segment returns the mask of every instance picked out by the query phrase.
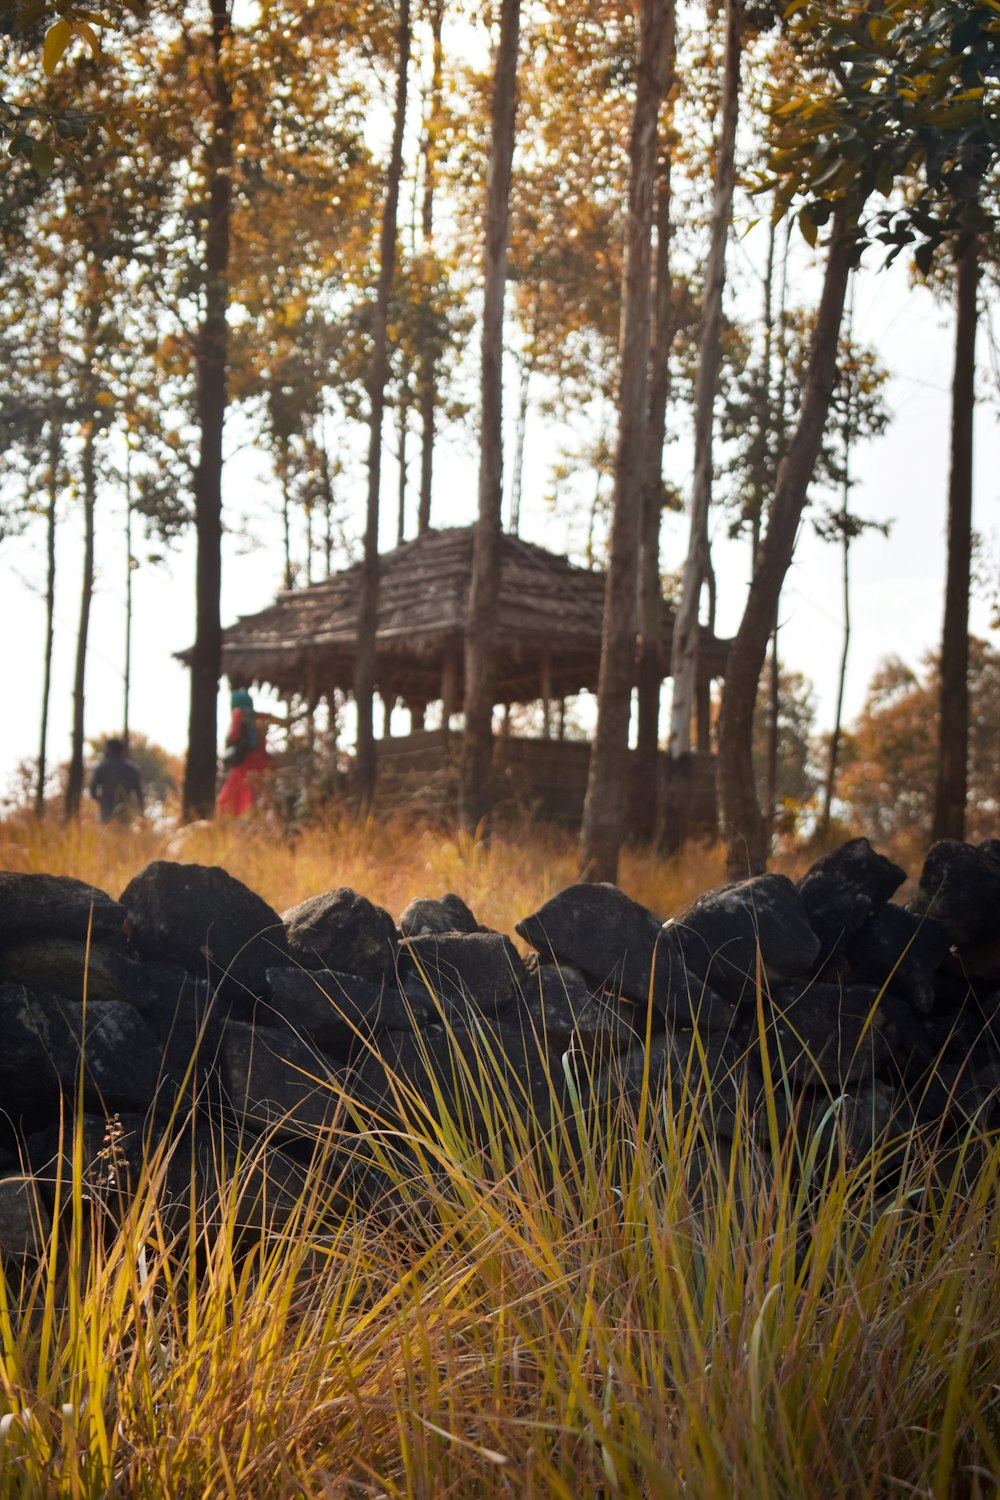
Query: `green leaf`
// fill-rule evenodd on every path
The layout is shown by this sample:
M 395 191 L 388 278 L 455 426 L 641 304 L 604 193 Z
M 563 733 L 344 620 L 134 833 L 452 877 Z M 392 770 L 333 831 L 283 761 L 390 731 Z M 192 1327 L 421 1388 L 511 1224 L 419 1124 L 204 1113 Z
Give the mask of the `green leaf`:
M 70 23 L 61 18 L 51 26 L 46 35 L 43 48 L 43 67 L 45 74 L 51 76 L 63 55 L 71 37 L 73 29 Z
M 36 144 L 31 154 L 31 166 L 38 177 L 44 179 L 50 174 L 55 162 L 55 151 L 51 143 L 44 141 Z
M 914 253 L 914 261 L 919 272 L 926 278 L 929 274 L 933 263 L 934 247 L 932 243 L 926 241 L 919 245 Z
M 818 228 L 810 207 L 806 206 L 799 212 L 799 225 L 804 238 L 810 247 L 815 247 L 818 236 Z
M 883 160 L 878 169 L 875 186 L 878 192 L 884 197 L 888 198 L 893 191 L 895 180 L 895 174 L 891 162 Z

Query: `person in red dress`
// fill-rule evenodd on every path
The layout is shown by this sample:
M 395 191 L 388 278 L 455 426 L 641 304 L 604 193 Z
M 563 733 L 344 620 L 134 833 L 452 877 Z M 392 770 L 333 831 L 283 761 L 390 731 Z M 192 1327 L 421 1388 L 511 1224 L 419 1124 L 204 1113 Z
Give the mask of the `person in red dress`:
M 255 782 L 259 774 L 274 764 L 265 746 L 264 729 L 271 716 L 256 714 L 250 693 L 244 689 L 234 689 L 231 694 L 232 717 L 225 741 L 226 751 L 223 760 L 229 768 L 217 797 L 217 809 L 220 814 L 236 817 L 243 816 L 252 809 L 255 793 Z

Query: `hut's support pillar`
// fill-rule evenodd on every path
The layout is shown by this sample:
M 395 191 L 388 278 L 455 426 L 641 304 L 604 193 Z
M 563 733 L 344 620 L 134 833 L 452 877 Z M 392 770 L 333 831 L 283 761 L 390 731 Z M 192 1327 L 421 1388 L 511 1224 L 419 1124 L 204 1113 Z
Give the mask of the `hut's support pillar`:
M 395 701 L 394 696 L 382 695 L 383 718 L 382 729 L 382 738 L 387 739 L 391 738 L 391 717 Z
M 700 753 L 707 754 L 711 752 L 711 680 L 706 677 L 698 683 L 696 698 L 697 748 Z
M 414 734 L 426 728 L 427 703 L 409 703 L 405 704 L 410 716 L 410 735 Z
M 442 712 L 442 728 L 447 732 L 450 728 L 450 720 L 456 710 L 457 696 L 457 663 L 454 647 L 450 646 L 445 649 L 442 668 L 441 692 Z
M 541 688 L 543 708 L 543 737 L 547 740 L 552 738 L 552 682 L 551 655 L 547 651 L 542 654 L 541 669 Z

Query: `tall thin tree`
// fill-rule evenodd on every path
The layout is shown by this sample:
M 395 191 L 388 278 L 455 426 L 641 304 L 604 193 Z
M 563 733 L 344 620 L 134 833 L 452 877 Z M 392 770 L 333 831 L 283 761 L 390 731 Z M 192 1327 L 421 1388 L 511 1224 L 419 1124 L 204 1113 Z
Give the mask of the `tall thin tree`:
M 510 188 L 516 125 L 520 0 L 502 0 L 499 39 L 494 62 L 489 165 L 487 170 L 481 380 L 481 413 L 478 521 L 475 530 L 465 653 L 465 728 L 460 769 L 460 819 L 465 829 L 474 830 L 490 815 L 491 803 L 492 717 L 494 702 L 496 632 L 499 592 L 502 489 L 502 353 Z
M 392 139 L 381 228 L 379 273 L 368 380 L 370 407 L 366 520 L 358 618 L 354 689 L 357 718 L 357 744 L 355 804 L 361 814 L 370 808 L 375 792 L 376 769 L 373 714 L 379 574 L 378 537 L 382 433 L 388 368 L 388 317 L 396 263 L 397 229 L 411 40 L 410 0 L 400 0 L 397 29 L 397 68 Z
M 662 605 L 660 569 L 660 537 L 663 506 L 663 453 L 671 378 L 670 356 L 675 334 L 676 317 L 671 263 L 672 237 L 672 162 L 674 147 L 672 113 L 668 110 L 659 138 L 655 201 L 656 243 L 648 398 L 648 418 L 645 443 L 640 545 L 638 617 L 637 728 L 635 767 L 635 794 L 632 823 L 634 835 L 649 836 L 656 824 L 650 820 L 649 789 L 656 788 L 661 684 L 663 675 L 660 638 Z M 670 0 L 667 16 L 665 98 L 669 100 L 674 88 L 676 68 L 676 3 Z
M 941 655 L 938 753 L 932 833 L 934 838 L 964 839 L 968 776 L 969 705 L 968 674 L 968 612 L 971 571 L 973 476 L 973 430 L 975 395 L 975 356 L 979 270 L 979 240 L 973 233 L 957 253 L 955 354 L 952 393 L 951 460 L 948 503 L 948 540 L 945 600 Z
M 434 205 L 438 172 L 439 142 L 443 96 L 443 46 L 442 37 L 444 0 L 427 0 L 432 39 L 432 65 L 429 104 L 423 139 L 423 161 L 424 179 L 421 212 L 421 250 L 433 265 L 434 225 Z M 438 376 L 437 348 L 433 338 L 428 335 L 421 350 L 418 381 L 421 441 L 420 487 L 418 511 L 418 532 L 423 535 L 430 526 Z
M 217 745 L 217 701 L 221 662 L 221 624 L 223 435 L 228 396 L 229 332 L 227 315 L 230 293 L 231 209 L 235 116 L 228 72 L 231 25 L 230 0 L 210 0 L 210 53 L 205 72 L 210 102 L 205 159 L 205 202 L 202 317 L 195 338 L 196 400 L 199 435 L 199 451 L 193 484 L 197 545 L 195 571 L 196 632 L 190 660 L 188 747 L 182 795 L 182 815 L 187 819 L 210 817 L 214 807 Z
M 673 684 L 669 744 L 669 773 L 663 796 L 665 848 L 672 850 L 679 848 L 686 834 L 686 812 L 690 798 L 692 726 L 697 681 L 699 620 L 702 591 L 710 570 L 708 522 L 712 488 L 714 416 L 721 357 L 722 305 L 726 271 L 726 248 L 732 213 L 743 42 L 743 0 L 726 0 L 721 123 L 717 149 L 709 251 L 707 259 L 695 393 L 694 426 L 695 449 L 688 546 L 674 626 L 671 666 Z
M 598 693 L 598 718 L 591 758 L 580 843 L 580 872 L 585 879 L 615 881 L 628 812 L 629 730 L 632 689 L 635 677 L 636 607 L 640 520 L 643 487 L 650 332 L 652 230 L 657 148 L 657 120 L 663 95 L 669 0 L 641 0 L 635 101 L 630 139 L 630 169 L 621 329 L 621 361 L 613 511 L 604 610 Z

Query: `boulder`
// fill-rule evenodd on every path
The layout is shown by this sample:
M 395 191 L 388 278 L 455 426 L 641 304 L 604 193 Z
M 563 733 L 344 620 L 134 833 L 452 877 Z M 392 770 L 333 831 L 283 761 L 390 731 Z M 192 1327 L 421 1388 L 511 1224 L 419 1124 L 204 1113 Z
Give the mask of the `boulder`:
M 397 925 L 400 936 L 406 938 L 433 933 L 475 933 L 482 930 L 470 908 L 455 894 L 449 892 L 439 899 L 417 898 L 411 901 L 401 914 Z
M 904 870 L 873 850 L 867 838 L 857 838 L 847 842 L 816 862 L 797 884 L 809 920 L 821 943 L 821 962 L 826 963 L 839 952 L 848 939 L 885 906 L 906 877 Z
M 518 1008 L 522 1027 L 526 1027 L 546 1043 L 549 1055 L 562 1054 L 572 1046 L 594 1058 L 631 1047 L 646 1038 L 645 1010 L 633 1002 L 599 992 L 594 994 L 579 971 L 567 965 L 540 964 L 525 985 Z M 662 1020 L 655 1016 L 652 1029 L 654 1036 L 663 1032 Z
M 205 979 L 196 977 L 177 964 L 159 960 L 148 960 L 142 967 L 144 984 L 135 1008 L 157 1039 L 161 1054 L 160 1079 L 157 1090 L 156 1105 L 161 1114 L 174 1109 L 181 1094 L 188 1103 L 207 1090 L 211 1093 L 222 1030 L 230 1008 L 224 997 Z
M 228 993 L 257 995 L 263 992 L 266 967 L 288 960 L 288 945 L 282 920 L 263 900 L 222 868 L 154 861 L 128 884 L 120 899 L 129 912 L 130 942 L 140 955 L 173 961 Z
M 497 1016 L 516 1005 L 528 983 L 528 973 L 511 939 L 497 933 L 430 933 L 405 939 L 400 949 L 400 970 L 405 979 L 415 981 L 424 987 L 426 995 L 440 1006 L 463 1013 L 470 1007 L 477 1013 Z
M 259 1135 L 269 1133 L 277 1140 L 304 1138 L 310 1140 L 333 1119 L 339 1108 L 338 1091 L 333 1084 L 334 1070 L 326 1057 L 292 1034 L 230 1021 L 225 1027 L 219 1053 L 219 1075 L 225 1101 L 239 1123 Z
M 101 890 L 74 878 L 36 873 L 0 871 L 0 946 L 31 937 L 60 937 L 85 940 L 89 933 L 92 941 L 113 938 L 121 932 L 126 916 L 125 908 Z
M 867 1082 L 889 1059 L 889 1046 L 878 1024 L 877 991 L 859 986 L 845 987 L 815 983 L 803 991 L 794 986 L 777 986 L 770 996 L 765 1040 L 772 1074 L 782 1074 L 793 1083 L 805 1084 L 839 1094 L 847 1083 Z M 755 1048 L 760 1045 L 756 1039 L 750 1044 Z
M 503 1134 L 506 1121 L 532 1118 L 544 1128 L 550 1126 L 554 1104 L 562 1105 L 566 1098 L 566 1080 L 561 1061 L 530 1033 L 506 1020 L 483 1020 L 473 1028 L 430 1026 L 420 1033 L 386 1033 L 377 1054 L 368 1054 L 341 1075 L 341 1085 L 358 1128 L 395 1130 L 444 1120 L 472 1139 L 490 1139 Z
M 759 957 L 764 976 L 772 983 L 809 974 L 819 955 L 820 941 L 810 924 L 799 890 L 787 876 L 768 873 L 703 894 L 669 926 L 677 933 L 686 966 L 693 973 L 711 981 L 713 987 L 731 999 L 753 998 Z
M 142 966 L 119 949 L 101 942 L 87 944 L 84 940 L 53 936 L 22 940 L 6 946 L 0 953 L 0 982 L 7 981 L 23 984 L 28 988 L 54 992 L 75 1000 L 81 1000 L 85 993 L 89 1000 L 134 1004 L 142 992 L 144 982 Z
M 425 988 L 415 984 L 402 993 L 394 981 L 376 981 L 328 970 L 309 970 L 293 968 L 268 969 L 266 1001 L 258 1006 L 257 1024 L 286 1026 L 338 1061 L 349 1061 L 371 1039 L 388 1030 L 402 1030 L 427 1024 L 435 1013 Z
M 890 904 L 885 906 L 847 939 L 844 952 L 854 977 L 862 983 L 887 988 L 907 999 L 918 1014 L 927 1016 L 933 1007 L 935 977 L 949 950 L 948 937 L 942 924 L 929 917 L 918 917 L 901 907 Z
M 650 1000 L 657 1012 L 681 1024 L 698 1025 L 700 1029 L 726 1029 L 731 1021 L 731 1008 L 702 978 L 687 971 L 679 935 L 672 924 L 661 924 L 654 915 L 613 885 L 580 883 L 567 887 L 516 926 L 517 933 L 538 952 L 541 960 L 578 967 L 594 990 L 605 990 L 645 1006 Z
M 29 1257 L 40 1257 L 50 1240 L 52 1226 L 49 1214 L 31 1177 L 20 1175 L 0 1176 L 0 1255 L 5 1260 L 17 1261 Z
M 353 974 L 376 981 L 392 977 L 396 963 L 396 928 L 389 913 L 350 888 L 338 888 L 300 903 L 283 914 L 289 952 L 303 968 Z
M 76 1131 L 79 1131 L 82 1187 L 88 1197 L 105 1203 L 112 1211 L 128 1200 L 139 1182 L 143 1165 L 150 1147 L 159 1137 L 150 1130 L 145 1115 L 132 1113 L 107 1115 L 85 1113 L 78 1122 L 51 1126 L 28 1136 L 24 1144 L 24 1158 L 49 1209 L 54 1209 L 57 1193 L 63 1204 L 69 1200 L 73 1180 Z
M 83 1056 L 82 1082 L 84 1107 L 110 1112 L 146 1111 L 155 1097 L 160 1075 L 161 1050 L 155 1037 L 132 1007 L 112 1002 L 81 1003 L 7 982 L 0 985 L 0 1098 L 8 1115 L 40 1128 L 58 1116 L 60 1094 L 72 1099 L 76 1096 Z
M 959 946 L 977 943 L 1000 934 L 1000 864 L 990 852 L 958 841 L 941 840 L 931 846 L 926 857 L 917 890 L 907 905 L 912 914 L 933 918 L 942 923 L 950 942 Z

